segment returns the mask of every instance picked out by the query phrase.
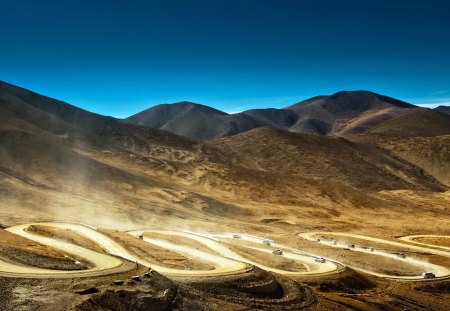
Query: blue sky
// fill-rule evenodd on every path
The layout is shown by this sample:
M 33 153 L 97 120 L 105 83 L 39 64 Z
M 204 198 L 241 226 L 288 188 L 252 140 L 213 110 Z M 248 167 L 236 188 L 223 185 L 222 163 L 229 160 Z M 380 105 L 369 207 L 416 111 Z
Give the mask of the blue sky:
M 67 0 L 63 1 L 39 0 L 1 1 L 2 14 L 0 21 L 0 79 L 70 103 L 88 110 L 118 117 L 125 117 L 156 104 L 187 100 L 209 105 L 228 112 L 234 112 L 257 107 L 283 107 L 316 95 L 330 94 L 342 90 L 370 90 L 418 104 L 450 104 L 450 2 L 442 0 L 415 1 L 359 0 L 167 0 L 155 1 L 133 0 Z

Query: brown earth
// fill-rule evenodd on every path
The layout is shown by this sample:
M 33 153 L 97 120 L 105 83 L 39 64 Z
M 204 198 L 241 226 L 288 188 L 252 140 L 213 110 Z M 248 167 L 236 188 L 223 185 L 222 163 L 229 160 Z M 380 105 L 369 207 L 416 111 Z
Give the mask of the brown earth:
M 287 271 L 298 272 L 303 272 L 308 270 L 305 265 L 299 262 L 285 257 L 272 254 L 268 254 L 264 252 L 241 246 L 234 245 L 229 248 L 246 258 L 251 260 L 257 264 L 261 264 L 269 267 Z
M 100 253 L 105 253 L 105 250 L 98 245 L 87 238 L 69 229 L 66 229 L 48 226 L 42 225 L 32 225 L 27 228 L 27 232 L 59 240 L 80 246 Z
M 152 246 L 115 229 L 177 229 L 204 232 L 242 232 L 270 238 L 297 248 L 297 232 L 318 230 L 351 232 L 384 238 L 413 234 L 450 234 L 450 194 L 448 180 L 448 135 L 435 136 L 355 135 L 344 138 L 299 134 L 263 127 L 234 136 L 206 143 L 198 143 L 163 131 L 122 123 L 114 119 L 92 114 L 61 102 L 19 89 L 3 86 L 0 91 L 0 224 L 5 227 L 24 223 L 65 220 L 82 222 L 111 230 L 105 231 L 129 249 L 159 263 L 185 269 L 210 268 L 203 263 L 189 261 L 185 256 Z M 269 283 L 279 278 L 287 290 L 297 293 L 296 300 L 285 300 L 278 309 L 308 306 L 301 301 L 312 303 L 311 310 L 373 309 L 447 310 L 450 302 L 446 282 L 403 283 L 377 279 L 348 271 L 344 275 L 303 278 L 296 280 L 265 274 L 259 277 Z M 49 307 L 51 296 L 55 305 L 65 305 L 67 299 L 81 296 L 73 293 L 74 285 L 83 283 L 83 288 L 104 285 L 99 296 L 110 287 L 114 276 L 84 280 L 4 280 L 0 294 L 14 292 L 9 301 L 22 307 L 32 304 Z M 234 279 L 190 280 L 198 291 L 191 295 L 182 290 L 189 303 L 199 301 L 210 309 L 273 309 L 279 301 L 276 297 L 269 301 L 236 293 L 235 284 L 253 284 L 251 279 Z M 2 245 L 20 250 L 24 262 L 35 262 L 30 252 L 63 260 L 63 256 L 31 243 L 8 236 Z M 448 258 L 430 257 L 430 261 L 448 266 Z M 369 254 L 370 268 L 379 269 L 377 265 Z M 361 262 L 360 258 L 351 257 L 348 263 Z M 325 249 L 310 249 L 320 255 Z M 297 282 L 311 284 L 310 290 Z M 366 118 L 354 126 L 365 125 Z M 105 301 L 100 296 L 92 301 Z M 68 233 L 52 232 L 60 236 Z
M 372 254 L 325 246 L 316 246 L 309 243 L 299 243 L 298 247 L 303 251 L 320 255 L 324 257 L 336 260 L 345 264 L 372 271 L 379 273 L 394 275 L 416 276 L 424 273 L 423 268 L 398 260 Z M 410 256 L 409 252 L 406 256 Z
M 450 247 L 450 238 L 432 237 L 420 237 L 418 238 L 414 238 L 413 241 L 416 241 L 422 243 L 438 246 Z
M 105 230 L 104 232 L 115 240 L 120 244 L 133 252 L 137 255 L 147 260 L 156 264 L 171 268 L 187 270 L 213 270 L 212 266 L 202 261 L 190 258 L 182 254 L 162 248 L 139 239 L 125 232 L 113 230 Z
M 209 248 L 205 245 L 197 241 L 188 238 L 175 235 L 167 234 L 163 234 L 151 232 L 147 232 L 142 235 L 145 237 L 147 237 L 152 239 L 161 240 L 169 242 L 173 244 L 186 246 L 205 252 L 217 255 L 221 255 L 214 251 L 215 250 Z
M 14 234 L 4 230 L 0 229 L 0 257 L 5 260 L 20 264 L 42 268 L 62 270 L 76 270 L 85 269 L 88 265 L 88 263 L 76 264 L 77 259 L 69 257 L 62 253 L 49 247 Z

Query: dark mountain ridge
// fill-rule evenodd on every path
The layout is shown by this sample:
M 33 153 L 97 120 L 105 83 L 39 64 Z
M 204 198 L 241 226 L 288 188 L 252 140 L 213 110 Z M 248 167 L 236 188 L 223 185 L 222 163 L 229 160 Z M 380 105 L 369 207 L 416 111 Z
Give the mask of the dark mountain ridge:
M 18 130 L 28 132 L 32 134 L 44 134 L 53 138 L 59 138 L 63 136 L 70 140 L 77 139 L 96 144 L 114 146 L 118 148 L 135 149 L 142 145 L 150 143 L 160 143 L 164 144 L 168 141 L 173 141 L 190 149 L 192 142 L 185 138 L 174 135 L 168 132 L 132 124 L 126 124 L 117 119 L 89 112 L 64 102 L 44 96 L 16 86 L 0 81 L 0 126 L 0 130 Z
M 343 91 L 329 96 L 317 96 L 282 109 L 269 108 L 265 109 L 253 109 L 234 114 L 229 114 L 203 105 L 187 102 L 159 105 L 148 109 L 125 119 L 124 122 L 144 125 L 155 128 L 166 130 L 179 135 L 202 141 L 214 139 L 237 134 L 262 126 L 270 126 L 294 132 L 321 135 L 335 135 L 342 136 L 363 133 L 376 125 L 417 107 L 402 101 L 367 91 Z
M 202 141 L 233 135 L 242 132 L 261 126 L 266 125 L 263 121 L 256 119 L 249 115 L 241 114 L 229 114 L 210 107 L 189 102 L 178 102 L 180 103 L 158 105 L 125 119 L 124 122 L 133 124 L 137 124 L 168 131 L 178 135 L 187 137 L 195 140 Z
M 435 110 L 448 114 L 450 114 L 450 106 L 445 106 L 441 105 L 437 107 L 433 110 Z

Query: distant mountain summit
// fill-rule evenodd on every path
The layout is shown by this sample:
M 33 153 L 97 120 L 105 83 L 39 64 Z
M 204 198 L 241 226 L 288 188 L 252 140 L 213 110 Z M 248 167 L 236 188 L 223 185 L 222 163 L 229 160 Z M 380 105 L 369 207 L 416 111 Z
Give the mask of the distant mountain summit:
M 269 126 L 294 132 L 319 135 L 338 135 L 343 136 L 362 133 L 379 124 L 417 107 L 399 100 L 367 91 L 344 91 L 328 96 L 317 96 L 282 109 L 254 109 L 235 114 L 229 114 L 207 106 L 188 102 L 158 105 L 125 119 L 124 122 L 142 125 L 164 130 L 196 140 L 204 141 L 237 134 L 262 126 Z
M 217 109 L 187 101 L 185 101 L 172 104 L 163 104 L 152 107 L 125 119 L 129 122 L 156 128 L 160 128 L 181 117 L 187 115 L 185 114 L 192 115 L 215 116 L 223 116 L 227 114 Z
M 195 140 L 202 141 L 228 136 L 247 131 L 260 126 L 267 125 L 263 121 L 256 119 L 251 116 L 243 114 L 228 114 L 219 110 L 206 106 L 190 102 L 181 102 L 173 104 L 164 104 L 155 106 L 125 119 L 124 122 L 137 124 L 168 131 L 178 135 L 188 137 Z
M 436 106 L 435 110 L 448 114 L 450 114 L 450 106 L 444 106 L 442 105 L 437 107 Z
M 234 114 L 230 114 L 204 105 L 185 101 L 173 104 L 157 105 L 123 120 L 103 116 L 83 110 L 72 105 L 0 81 L 0 130 L 19 130 L 53 137 L 66 136 L 72 139 L 85 139 L 98 144 L 112 144 L 122 148 L 138 148 L 152 141 L 169 139 L 183 145 L 191 144 L 186 138 L 196 141 L 207 141 L 238 134 L 263 126 L 267 126 L 292 132 L 307 134 L 348 137 L 360 134 L 419 137 L 446 135 L 450 133 L 450 108 L 443 106 L 432 109 L 420 108 L 400 100 L 366 91 L 344 91 L 328 96 L 317 96 L 282 109 L 254 109 Z
M 399 100 L 367 91 L 342 91 L 329 96 L 320 96 L 309 99 L 285 108 L 298 114 L 299 117 L 296 123 L 291 126 L 289 130 L 300 133 L 345 135 L 363 133 L 373 126 L 389 119 L 415 107 L 415 106 Z
M 61 101 L 47 97 L 19 87 L 0 81 L 0 133 L 9 133 L 13 131 L 27 133 L 35 137 L 57 140 L 63 139 L 69 141 L 78 140 L 104 146 L 135 150 L 144 145 L 157 142 L 176 141 L 181 145 L 191 145 L 190 141 L 185 138 L 176 136 L 171 133 L 155 129 L 132 124 L 125 124 L 114 118 L 92 113 Z

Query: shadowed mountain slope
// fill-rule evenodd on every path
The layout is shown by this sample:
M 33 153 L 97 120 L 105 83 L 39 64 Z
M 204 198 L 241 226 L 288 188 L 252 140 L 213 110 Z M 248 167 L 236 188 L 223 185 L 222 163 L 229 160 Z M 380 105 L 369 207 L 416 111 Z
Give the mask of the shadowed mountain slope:
M 133 151 L 152 143 L 163 144 L 173 144 L 190 149 L 193 143 L 187 139 L 166 132 L 131 124 L 125 124 L 114 118 L 92 113 L 63 102 L 0 81 L 0 130 L 16 130 L 28 132 L 34 135 L 43 135 L 54 138 L 63 138 L 67 140 L 74 140 L 79 139 L 91 143 L 111 147 L 122 148 Z
M 277 128 L 289 128 L 296 123 L 299 117 L 298 114 L 293 111 L 282 109 L 267 108 L 269 109 L 254 109 L 245 111 L 240 114 L 248 115 L 254 118 L 263 122 L 267 125 Z
M 416 107 L 405 102 L 381 95 L 365 91 L 349 91 L 347 92 L 340 92 L 330 96 L 318 96 L 301 102 L 283 109 L 254 109 L 231 115 L 209 107 L 188 102 L 159 105 L 148 109 L 124 120 L 124 122 L 149 126 L 153 128 L 161 129 L 196 140 L 204 141 L 233 135 L 266 125 L 291 131 L 301 133 L 321 135 L 338 135 L 343 136 L 361 133 L 365 132 L 374 126 Z
M 398 137 L 418 137 L 429 136 L 450 135 L 450 115 L 435 110 L 424 108 L 419 108 L 384 122 L 370 129 L 369 134 L 377 134 Z
M 385 96 L 366 91 L 344 91 L 328 96 L 320 96 L 293 105 L 286 108 L 297 113 L 299 117 L 297 122 L 290 127 L 291 131 L 303 133 L 319 134 L 347 135 L 365 132 L 373 126 L 415 107 L 415 106 L 399 100 Z
M 195 140 L 203 141 L 236 134 L 266 124 L 250 116 L 241 114 L 228 114 L 218 110 L 205 106 L 189 102 L 181 102 L 174 104 L 165 104 L 152 107 L 142 112 L 125 119 L 126 122 L 166 130 L 178 135 L 188 137 Z
M 442 105 L 437 107 L 434 109 L 440 112 L 447 113 L 445 114 L 450 114 L 450 106 L 442 106 Z

